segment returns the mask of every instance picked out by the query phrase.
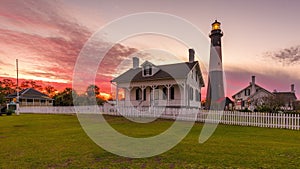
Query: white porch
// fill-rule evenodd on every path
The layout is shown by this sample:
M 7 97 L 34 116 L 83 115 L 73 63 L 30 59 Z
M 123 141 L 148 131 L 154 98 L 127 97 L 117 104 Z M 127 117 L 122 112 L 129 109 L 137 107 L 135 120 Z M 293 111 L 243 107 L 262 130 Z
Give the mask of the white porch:
M 169 83 L 167 84 L 146 85 L 140 84 L 130 84 L 130 87 L 118 86 L 116 88 L 116 96 L 118 96 L 120 92 L 124 94 L 124 97 L 121 99 L 116 97 L 118 107 L 154 107 L 152 106 L 159 107 L 193 107 L 200 108 L 201 104 L 199 99 L 201 98 L 199 89 L 195 89 L 194 87 L 186 85 L 185 83 L 175 84 L 177 83 Z
M 35 99 L 23 98 L 19 100 L 19 106 L 23 107 L 30 106 L 53 106 L 53 100 L 45 99 Z M 9 102 L 13 101 L 13 99 L 9 99 Z

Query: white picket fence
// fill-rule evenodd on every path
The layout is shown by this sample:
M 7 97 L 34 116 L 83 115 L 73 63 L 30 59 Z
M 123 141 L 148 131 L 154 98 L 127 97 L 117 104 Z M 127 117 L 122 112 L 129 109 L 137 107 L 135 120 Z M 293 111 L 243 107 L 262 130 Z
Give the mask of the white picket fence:
M 63 106 L 59 107 L 49 106 L 31 107 L 31 106 L 29 107 L 20 107 L 19 110 L 20 113 L 25 113 L 42 114 L 75 114 L 75 108 L 72 106 Z
M 300 130 L 300 114 L 285 114 L 271 113 L 249 112 L 225 111 L 208 111 L 195 109 L 177 108 L 140 108 L 138 109 L 130 107 L 124 107 L 116 109 L 114 107 L 92 106 L 81 106 L 79 107 L 20 107 L 20 113 L 27 113 L 60 114 L 92 113 L 98 113 L 116 116 L 135 117 L 143 117 L 169 119 L 176 120 L 193 121 L 211 123 L 217 123 L 230 125 L 249 126 L 263 127 L 274 128 L 282 128 L 296 130 Z

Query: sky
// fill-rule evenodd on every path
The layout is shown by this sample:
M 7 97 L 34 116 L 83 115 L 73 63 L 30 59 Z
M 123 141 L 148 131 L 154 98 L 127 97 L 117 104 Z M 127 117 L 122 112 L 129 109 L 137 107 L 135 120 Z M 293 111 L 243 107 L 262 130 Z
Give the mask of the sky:
M 125 1 L 119 0 L 91 0 L 87 1 L 77 0 L 55 0 L 51 1 L 41 0 L 0 0 L 0 78 L 16 78 L 15 60 L 19 58 L 19 78 L 39 80 L 52 83 L 61 88 L 72 85 L 73 70 L 80 52 L 89 39 L 104 26 L 125 16 L 142 12 L 160 12 L 170 14 L 184 19 L 194 25 L 209 39 L 208 35 L 211 29 L 211 24 L 216 19 L 221 22 L 221 28 L 224 33 L 222 40 L 223 66 L 225 71 L 227 86 L 227 96 L 231 96 L 249 84 L 252 75 L 256 75 L 256 83 L 270 91 L 290 91 L 290 84 L 294 84 L 298 99 L 300 96 L 300 39 L 296 32 L 300 29 L 300 23 L 298 22 L 300 1 L 296 0 L 279 1 L 269 0 L 260 1 L 232 0 L 207 1 L 195 0 L 188 1 L 178 0 L 167 0 L 163 1 L 157 0 L 148 1 L 132 0 Z M 113 46 L 101 64 L 96 79 L 96 85 L 100 86 L 101 92 L 111 94 L 111 87 L 110 80 L 131 67 L 131 59 L 133 55 L 139 55 L 142 61 L 148 60 L 157 65 L 188 61 L 187 47 L 175 39 L 159 35 L 152 35 L 147 34 L 128 37 L 116 43 L 102 39 L 94 46 Z M 199 61 L 204 63 L 201 68 L 204 75 L 204 80 L 207 84 L 206 62 L 200 58 L 208 58 L 206 51 L 196 51 L 196 55 L 200 57 Z M 206 89 L 202 89 L 203 97 Z

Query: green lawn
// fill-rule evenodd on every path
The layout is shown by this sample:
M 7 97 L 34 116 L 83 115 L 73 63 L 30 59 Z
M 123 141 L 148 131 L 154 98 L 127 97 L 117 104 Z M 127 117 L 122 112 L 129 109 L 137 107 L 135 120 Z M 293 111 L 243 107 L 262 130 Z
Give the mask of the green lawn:
M 203 124 L 196 124 L 186 138 L 179 144 L 168 152 L 154 157 L 142 159 L 131 159 L 117 156 L 103 150 L 90 140 L 81 128 L 76 116 L 70 115 L 43 115 L 23 114 L 19 116 L 0 116 L 0 168 L 300 168 L 300 131 L 294 131 L 290 130 L 232 126 L 219 125 L 215 133 L 208 141 L 203 144 L 198 144 L 198 138 Z M 130 122 L 123 118 L 119 117 L 106 117 L 109 122 L 118 130 L 129 135 L 138 137 L 154 135 L 163 131 L 171 125 L 173 121 L 163 120 L 159 120 L 149 124 L 139 124 Z

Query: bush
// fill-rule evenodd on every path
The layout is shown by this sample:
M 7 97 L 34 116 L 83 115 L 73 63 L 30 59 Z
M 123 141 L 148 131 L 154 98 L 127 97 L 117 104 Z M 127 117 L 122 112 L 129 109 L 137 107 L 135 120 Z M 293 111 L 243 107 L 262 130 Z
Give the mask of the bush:
M 258 106 L 255 111 L 260 112 L 273 112 L 273 111 L 270 107 L 263 105 L 262 106 Z
M 7 113 L 5 114 L 9 115 L 12 115 L 15 111 L 11 109 L 7 109 Z
M 242 112 L 253 112 L 247 108 L 244 109 L 239 111 Z

